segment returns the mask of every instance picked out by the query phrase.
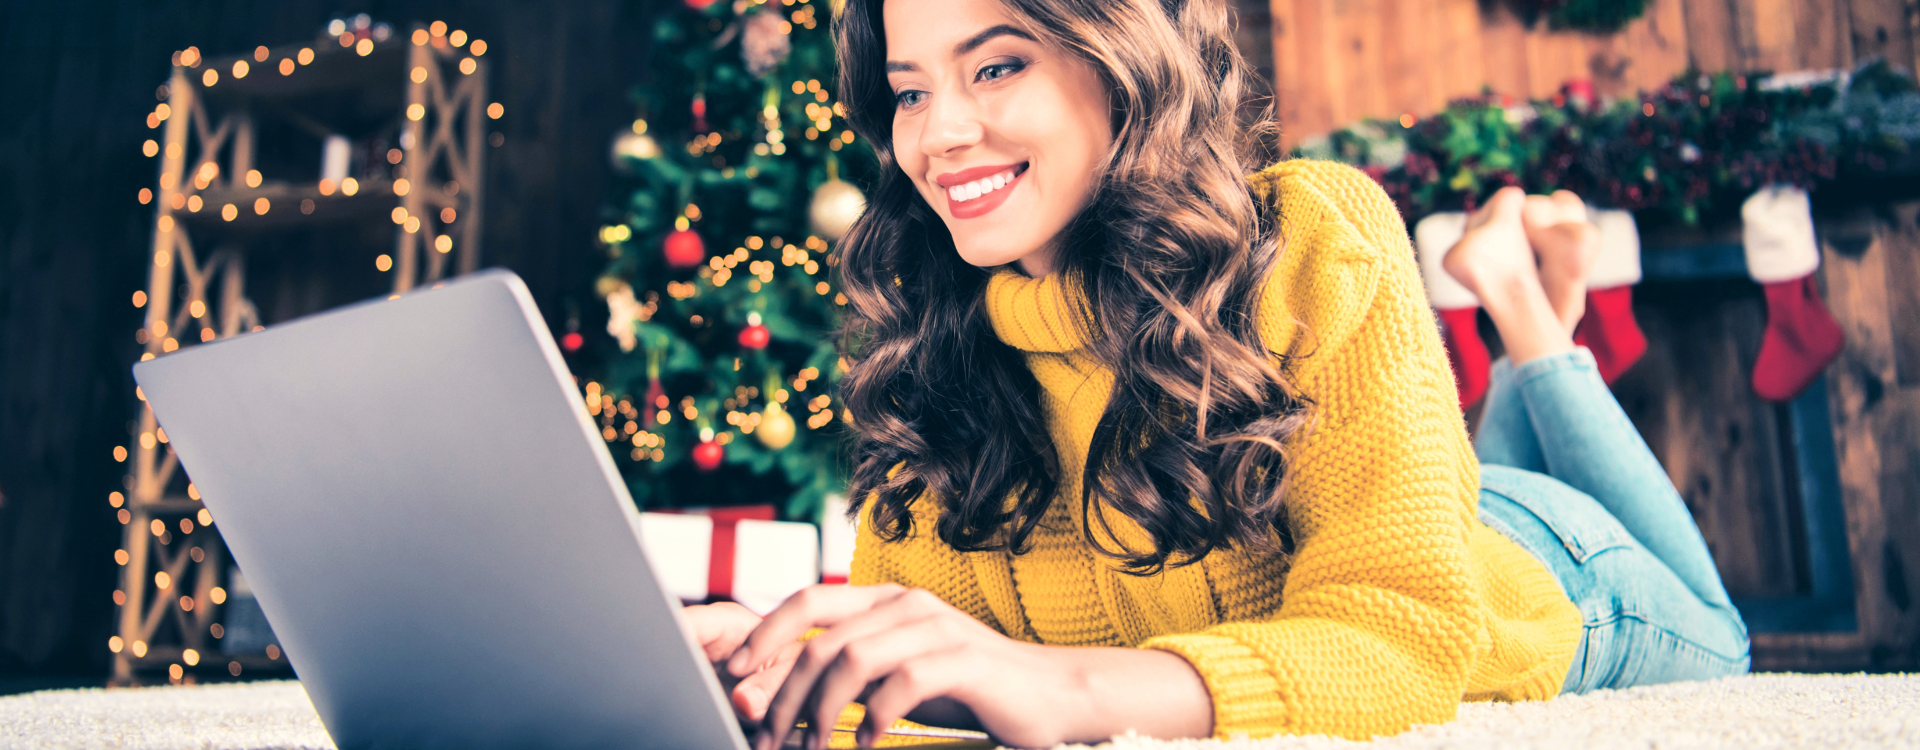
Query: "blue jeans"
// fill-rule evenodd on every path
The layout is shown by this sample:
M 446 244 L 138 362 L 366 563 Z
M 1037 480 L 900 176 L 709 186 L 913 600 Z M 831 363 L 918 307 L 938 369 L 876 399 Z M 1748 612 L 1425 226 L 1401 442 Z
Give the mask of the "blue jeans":
M 1515 367 L 1505 358 L 1494 365 L 1475 447 L 1482 464 L 1481 520 L 1525 548 L 1549 568 L 1583 616 L 1584 632 L 1562 692 L 1578 692 L 1745 674 L 1750 666 L 1748 630 L 1730 601 L 1701 534 L 1671 481 L 1601 380 L 1590 351 L 1580 348 Z

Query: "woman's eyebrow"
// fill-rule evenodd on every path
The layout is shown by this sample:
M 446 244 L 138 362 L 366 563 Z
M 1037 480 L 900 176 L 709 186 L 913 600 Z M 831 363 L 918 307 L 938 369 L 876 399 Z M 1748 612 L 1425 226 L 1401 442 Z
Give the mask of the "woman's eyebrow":
M 1036 42 L 1035 38 L 1025 31 L 1009 24 L 1001 24 L 989 28 L 961 42 L 954 47 L 953 56 L 958 57 L 969 53 L 990 40 L 1003 35 L 1009 35 Z M 887 61 L 885 68 L 887 73 L 919 71 L 919 67 L 913 63 L 900 61 Z

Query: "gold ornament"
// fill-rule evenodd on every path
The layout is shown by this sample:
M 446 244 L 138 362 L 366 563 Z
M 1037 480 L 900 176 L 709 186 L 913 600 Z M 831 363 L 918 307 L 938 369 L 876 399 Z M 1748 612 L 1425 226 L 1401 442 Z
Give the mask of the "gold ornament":
M 753 433 L 763 445 L 773 450 L 781 450 L 791 443 L 796 433 L 795 421 L 778 402 L 770 402 L 763 412 L 761 422 Z
M 650 135 L 628 131 L 615 138 L 612 149 L 615 164 L 620 167 L 625 159 L 646 160 L 658 157 L 662 152 L 656 141 Z
M 864 210 L 866 203 L 863 193 L 853 185 L 839 179 L 837 173 L 837 160 L 830 156 L 827 167 L 829 179 L 817 188 L 811 201 L 809 214 L 814 233 L 830 241 L 838 241 L 845 235 Z

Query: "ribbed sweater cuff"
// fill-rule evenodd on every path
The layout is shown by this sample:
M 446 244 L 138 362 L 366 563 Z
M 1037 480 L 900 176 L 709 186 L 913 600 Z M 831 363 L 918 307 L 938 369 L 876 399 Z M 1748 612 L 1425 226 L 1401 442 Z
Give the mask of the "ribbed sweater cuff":
M 1167 651 L 1183 657 L 1197 670 L 1210 692 L 1214 715 L 1214 736 L 1224 739 L 1239 735 L 1261 737 L 1284 731 L 1291 718 L 1269 664 L 1251 649 L 1234 639 L 1207 633 L 1188 633 L 1152 638 L 1142 643 L 1141 647 Z

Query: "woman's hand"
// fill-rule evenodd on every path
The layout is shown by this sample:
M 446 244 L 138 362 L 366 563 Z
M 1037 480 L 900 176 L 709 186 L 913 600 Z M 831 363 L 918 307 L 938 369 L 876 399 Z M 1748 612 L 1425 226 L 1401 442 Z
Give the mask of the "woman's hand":
M 843 708 L 858 699 L 866 704 L 866 715 L 856 737 L 862 745 L 872 745 L 898 718 L 918 718 L 929 723 L 978 727 L 1009 746 L 1043 747 L 1074 740 L 1102 740 L 1131 728 L 1157 736 L 1203 736 L 1211 731 L 1211 703 L 1203 683 L 1186 661 L 1170 653 L 1134 649 L 1049 647 L 1011 640 L 926 591 L 889 585 L 859 587 L 824 585 L 802 590 L 765 618 L 727 662 L 726 671 L 747 681 L 765 681 L 772 671 L 785 674 L 760 715 L 759 750 L 776 749 L 799 720 L 809 722 L 808 747 L 823 749 Z M 814 627 L 824 630 L 805 644 L 794 643 Z
M 701 647 L 707 659 L 713 664 L 737 716 L 744 722 L 758 721 L 764 713 L 768 695 L 785 679 L 788 670 L 798 654 L 801 644 L 791 644 L 768 666 L 744 677 L 738 677 L 725 668 L 725 664 L 736 652 L 755 628 L 761 624 L 762 618 L 740 604 L 726 602 L 709 605 L 693 605 L 682 608 L 682 614 L 695 640 Z

